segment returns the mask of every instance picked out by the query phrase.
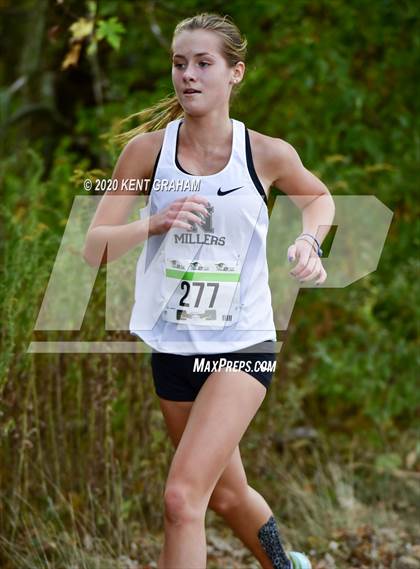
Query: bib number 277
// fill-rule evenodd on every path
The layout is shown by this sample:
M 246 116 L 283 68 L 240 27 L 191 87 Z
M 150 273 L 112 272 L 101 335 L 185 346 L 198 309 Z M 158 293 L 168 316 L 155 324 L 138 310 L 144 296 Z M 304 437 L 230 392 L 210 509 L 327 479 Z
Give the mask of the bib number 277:
M 169 288 L 168 295 L 170 299 L 163 316 L 168 321 L 187 324 L 193 321 L 200 326 L 231 324 L 238 309 L 239 287 L 240 274 L 235 265 L 228 265 L 223 262 L 216 263 L 212 262 L 188 262 L 175 259 L 166 264 L 166 284 Z M 178 280 L 178 285 L 174 288 L 170 283 L 173 279 Z
M 201 308 L 200 303 L 202 299 L 204 290 L 206 287 L 210 289 L 211 295 L 210 301 L 206 308 L 213 308 L 215 304 L 216 298 L 219 288 L 219 283 L 211 282 L 196 282 L 182 281 L 180 284 L 181 291 L 185 290 L 185 294 L 181 298 L 179 302 L 180 306 L 190 307 L 190 303 L 185 300 L 193 295 L 190 295 L 191 290 L 191 286 L 198 288 L 196 299 L 194 304 L 194 308 Z

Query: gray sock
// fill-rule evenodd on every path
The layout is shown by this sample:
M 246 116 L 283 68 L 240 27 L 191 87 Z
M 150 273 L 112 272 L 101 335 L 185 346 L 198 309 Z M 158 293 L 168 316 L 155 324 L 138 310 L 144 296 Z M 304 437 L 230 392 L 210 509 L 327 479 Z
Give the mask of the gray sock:
M 280 535 L 274 516 L 272 514 L 267 522 L 259 529 L 258 534 L 259 541 L 273 564 L 273 569 L 292 569 L 292 563 L 288 558 L 282 545 Z

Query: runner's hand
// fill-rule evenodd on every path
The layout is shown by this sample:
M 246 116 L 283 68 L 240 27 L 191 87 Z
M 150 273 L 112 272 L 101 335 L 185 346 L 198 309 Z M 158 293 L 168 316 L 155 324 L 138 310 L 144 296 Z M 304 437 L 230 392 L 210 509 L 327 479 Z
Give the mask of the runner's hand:
M 193 223 L 204 223 L 204 216 L 208 216 L 209 214 L 205 206 L 209 204 L 208 200 L 202 196 L 188 196 L 176 200 L 156 214 L 152 215 L 149 220 L 149 234 L 156 235 L 162 234 L 168 231 L 173 227 L 177 227 L 191 231 Z
M 297 264 L 290 272 L 291 275 L 297 278 L 301 282 L 305 282 L 313 279 L 317 279 L 314 284 L 318 285 L 322 284 L 327 278 L 327 274 L 322 264 L 321 258 L 318 255 L 310 242 L 304 239 L 298 239 L 289 247 L 287 252 L 289 261 L 291 262 L 298 260 Z

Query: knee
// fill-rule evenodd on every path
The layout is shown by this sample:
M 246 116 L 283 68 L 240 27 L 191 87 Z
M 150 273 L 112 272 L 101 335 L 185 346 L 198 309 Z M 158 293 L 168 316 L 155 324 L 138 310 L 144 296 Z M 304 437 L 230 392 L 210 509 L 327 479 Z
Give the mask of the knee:
M 178 524 L 188 523 L 197 521 L 203 517 L 200 508 L 191 498 L 191 494 L 185 486 L 178 484 L 174 484 L 167 487 L 164 494 L 164 511 L 166 519 L 169 523 Z
M 222 516 L 228 512 L 233 510 L 246 501 L 248 497 L 248 484 L 243 487 L 234 489 L 220 488 L 215 488 L 209 502 L 209 508 Z

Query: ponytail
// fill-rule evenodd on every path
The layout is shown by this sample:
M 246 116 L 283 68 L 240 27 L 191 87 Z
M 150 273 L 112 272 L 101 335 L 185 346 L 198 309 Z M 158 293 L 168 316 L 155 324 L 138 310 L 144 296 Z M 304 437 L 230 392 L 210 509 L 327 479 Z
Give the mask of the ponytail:
M 138 134 L 157 130 L 165 127 L 171 121 L 180 118 L 184 116 L 184 111 L 175 94 L 162 99 L 153 105 L 139 112 L 132 114 L 118 122 L 112 129 L 111 133 L 113 133 L 110 139 L 118 145 L 123 146 L 131 139 Z M 137 116 L 142 124 L 128 131 L 122 133 L 118 133 L 122 125 Z

